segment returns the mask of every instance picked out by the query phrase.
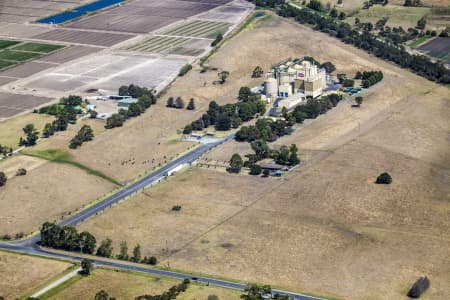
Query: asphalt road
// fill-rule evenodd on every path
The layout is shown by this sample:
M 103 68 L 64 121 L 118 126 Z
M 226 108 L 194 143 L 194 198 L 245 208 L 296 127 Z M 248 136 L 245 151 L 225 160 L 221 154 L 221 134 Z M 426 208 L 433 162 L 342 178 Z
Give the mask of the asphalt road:
M 191 151 L 170 162 L 159 169 L 145 176 L 108 197 L 84 210 L 61 221 L 58 225 L 69 225 L 74 226 L 112 206 L 112 205 L 141 190 L 157 182 L 165 177 L 170 172 L 176 168 L 185 165 L 189 165 L 205 153 L 215 147 L 234 137 L 234 134 L 212 143 L 203 144 Z M 247 286 L 246 284 L 199 276 L 194 276 L 190 274 L 143 267 L 121 263 L 120 261 L 111 262 L 111 261 L 94 260 L 94 265 L 150 274 L 178 279 L 183 279 L 188 278 L 196 282 L 227 288 L 239 290 L 244 290 Z M 18 242 L 0 242 L 0 249 L 44 257 L 74 261 L 81 261 L 80 257 L 72 255 L 49 252 L 39 246 L 40 235 L 39 234 Z M 304 300 L 313 300 L 324 299 L 281 290 L 273 290 L 273 293 L 291 296 L 293 299 Z

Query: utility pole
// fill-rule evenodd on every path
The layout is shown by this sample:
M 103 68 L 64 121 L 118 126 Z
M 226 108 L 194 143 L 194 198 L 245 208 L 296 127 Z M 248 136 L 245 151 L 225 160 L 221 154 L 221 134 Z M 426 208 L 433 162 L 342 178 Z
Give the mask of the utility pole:
M 169 270 L 170 268 L 170 256 L 169 251 L 168 242 L 166 239 L 166 245 L 167 261 L 167 266 Z

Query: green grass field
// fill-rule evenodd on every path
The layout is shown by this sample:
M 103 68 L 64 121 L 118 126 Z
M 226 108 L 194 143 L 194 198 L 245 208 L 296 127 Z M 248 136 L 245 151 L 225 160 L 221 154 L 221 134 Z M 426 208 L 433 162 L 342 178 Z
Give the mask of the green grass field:
M 430 36 L 423 36 L 419 38 L 412 41 L 407 44 L 409 47 L 414 48 L 415 48 L 426 41 L 432 37 Z
M 0 49 L 8 48 L 8 47 L 19 44 L 21 42 L 16 41 L 0 40 Z
M 19 63 L 23 62 L 43 56 L 63 48 L 66 46 L 50 44 L 34 43 L 24 43 L 16 41 L 0 40 L 0 70 L 2 70 L 13 67 Z
M 26 52 L 9 50 L 5 50 L 0 52 L 0 59 L 3 60 L 10 60 L 14 61 L 19 62 L 39 57 L 42 54 L 31 52 Z
M 2 70 L 2 69 L 10 67 L 16 64 L 16 62 L 10 61 L 0 60 L 0 70 Z
M 12 48 L 12 50 L 17 50 L 30 52 L 49 53 L 59 49 L 64 48 L 64 46 L 60 45 L 47 44 L 35 43 L 23 43 Z
M 361 9 L 355 17 L 359 17 L 362 22 L 371 22 L 374 24 L 380 19 L 385 17 L 389 18 L 387 24 L 388 26 L 395 27 L 401 26 L 405 29 L 409 28 L 413 28 L 417 25 L 417 21 L 421 18 L 430 14 L 431 14 L 431 8 L 423 7 L 408 7 L 392 5 L 385 5 L 387 6 L 375 5 L 369 9 L 365 10 Z

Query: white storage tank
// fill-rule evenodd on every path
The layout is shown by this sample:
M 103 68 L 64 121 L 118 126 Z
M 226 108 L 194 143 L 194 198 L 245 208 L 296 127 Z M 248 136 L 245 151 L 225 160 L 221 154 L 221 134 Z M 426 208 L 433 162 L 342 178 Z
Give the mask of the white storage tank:
M 264 83 L 264 94 L 268 97 L 272 97 L 277 95 L 278 93 L 278 83 L 276 79 L 274 78 L 268 78 Z

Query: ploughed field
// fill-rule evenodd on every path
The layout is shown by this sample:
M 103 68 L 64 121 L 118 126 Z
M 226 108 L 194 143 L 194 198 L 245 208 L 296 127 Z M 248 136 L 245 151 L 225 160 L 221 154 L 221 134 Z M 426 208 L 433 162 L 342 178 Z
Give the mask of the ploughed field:
M 441 59 L 447 62 L 448 63 L 450 63 L 450 38 L 446 38 L 438 37 L 431 40 L 416 49 L 424 52 L 433 57 Z

